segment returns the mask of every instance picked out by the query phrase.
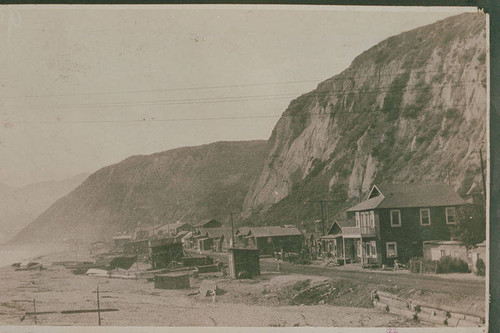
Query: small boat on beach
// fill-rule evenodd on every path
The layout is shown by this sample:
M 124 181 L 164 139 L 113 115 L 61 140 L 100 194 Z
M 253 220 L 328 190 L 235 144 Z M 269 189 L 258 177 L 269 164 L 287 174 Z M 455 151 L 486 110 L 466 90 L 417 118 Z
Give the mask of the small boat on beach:
M 15 263 L 11 265 L 15 270 L 16 271 L 20 271 L 37 270 L 41 270 L 43 269 L 43 265 L 41 263 L 35 262 L 28 262 L 24 263 Z

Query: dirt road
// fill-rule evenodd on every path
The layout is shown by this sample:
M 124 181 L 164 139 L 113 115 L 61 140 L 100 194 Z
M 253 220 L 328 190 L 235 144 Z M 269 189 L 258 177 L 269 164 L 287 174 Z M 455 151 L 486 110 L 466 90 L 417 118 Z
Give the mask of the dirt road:
M 339 277 L 368 282 L 380 285 L 394 286 L 395 285 L 440 292 L 449 292 L 464 295 L 485 295 L 485 280 L 463 280 L 443 279 L 437 276 L 421 275 L 402 272 L 377 272 L 372 270 L 368 271 L 363 271 L 347 270 L 342 267 L 318 267 L 307 265 L 298 265 L 287 263 L 283 263 L 282 268 L 282 273 L 293 273 L 315 275 L 330 277 Z M 265 261 L 261 261 L 262 270 L 271 270 L 276 269 L 276 263 Z
M 445 279 L 437 275 L 422 275 L 401 271 L 396 272 L 359 269 L 358 270 L 342 266 L 326 267 L 320 267 L 313 265 L 299 265 L 286 262 L 281 263 L 281 273 L 291 273 L 323 276 L 331 278 L 336 277 L 359 281 L 372 283 L 377 285 L 391 287 L 395 286 L 422 289 L 435 292 L 445 292 L 463 295 L 474 295 L 484 297 L 486 284 L 485 279 L 471 280 Z M 270 258 L 260 259 L 261 271 L 277 271 L 277 262 Z M 222 261 L 227 265 L 227 254 L 221 253 L 206 253 L 209 255 Z

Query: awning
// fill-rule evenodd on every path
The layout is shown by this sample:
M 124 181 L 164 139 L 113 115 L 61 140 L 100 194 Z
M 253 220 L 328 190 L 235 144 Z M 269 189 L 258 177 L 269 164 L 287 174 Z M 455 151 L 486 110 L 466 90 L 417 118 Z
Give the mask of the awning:
M 334 235 L 329 235 L 323 236 L 319 239 L 324 240 L 332 240 L 336 238 L 342 237 L 342 234 L 336 234 Z

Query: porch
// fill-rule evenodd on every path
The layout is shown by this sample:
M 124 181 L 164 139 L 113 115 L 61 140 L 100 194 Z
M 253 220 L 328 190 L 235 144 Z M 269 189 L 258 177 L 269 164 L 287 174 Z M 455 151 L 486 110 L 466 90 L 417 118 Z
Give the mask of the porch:
M 323 255 L 329 258 L 332 258 L 337 261 L 339 265 L 358 263 L 365 267 L 374 267 L 380 265 L 380 259 L 378 254 L 376 240 L 372 239 L 365 239 L 357 235 L 334 234 L 336 235 L 329 235 L 321 237 Z

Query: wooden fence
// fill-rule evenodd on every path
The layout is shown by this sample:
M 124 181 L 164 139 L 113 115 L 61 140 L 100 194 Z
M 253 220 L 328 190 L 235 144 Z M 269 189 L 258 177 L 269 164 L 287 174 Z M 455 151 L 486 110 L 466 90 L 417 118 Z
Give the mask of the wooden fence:
M 415 273 L 431 273 L 436 274 L 437 272 L 438 266 L 438 262 L 436 261 L 432 261 L 427 259 L 419 258 L 412 258 L 409 262 L 409 268 L 410 272 Z

